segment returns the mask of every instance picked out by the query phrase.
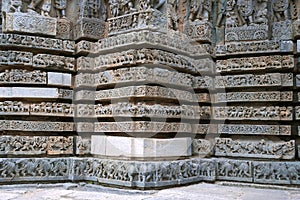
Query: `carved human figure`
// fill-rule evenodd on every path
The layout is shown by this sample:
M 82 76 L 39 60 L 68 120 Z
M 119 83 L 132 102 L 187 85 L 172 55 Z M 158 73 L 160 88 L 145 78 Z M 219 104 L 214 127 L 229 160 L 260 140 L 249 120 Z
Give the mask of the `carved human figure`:
M 284 21 L 288 19 L 289 19 L 289 11 L 288 13 L 289 5 L 289 0 L 272 0 L 272 7 L 275 19 L 273 20 L 278 21 Z
M 240 14 L 238 10 L 237 4 L 236 0 L 228 0 L 226 6 L 226 23 L 225 23 L 227 28 L 238 27 L 240 24 L 240 18 L 241 20 Z
M 238 0 L 237 3 L 238 9 L 239 15 L 240 13 L 242 25 L 246 26 L 251 25 L 253 25 L 253 11 L 254 13 L 253 4 L 253 0 Z
M 208 21 L 210 12 L 211 12 L 211 0 L 191 0 L 190 7 L 190 15 L 189 19 L 190 21 L 199 20 L 203 20 Z
M 111 15 L 112 17 L 116 17 L 120 15 L 120 5 L 118 1 L 119 0 L 109 0 L 109 4 Z
M 22 6 L 22 0 L 11 0 L 10 2 L 9 11 L 7 12 L 21 12 Z
M 267 4 L 267 0 L 257 0 L 256 6 L 255 7 L 255 11 L 256 11 L 254 16 L 254 20 L 256 24 L 267 24 L 268 20 L 268 16 L 266 15 L 268 15 Z
M 65 0 L 55 0 L 54 5 L 54 9 L 55 7 L 58 18 L 64 18 L 66 17 L 66 13 L 67 1 Z

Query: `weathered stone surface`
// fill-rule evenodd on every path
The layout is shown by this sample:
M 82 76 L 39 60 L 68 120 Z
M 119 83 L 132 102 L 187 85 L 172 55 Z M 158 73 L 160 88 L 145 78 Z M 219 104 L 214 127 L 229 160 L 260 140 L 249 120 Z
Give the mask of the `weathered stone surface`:
M 266 25 L 255 25 L 257 26 L 253 26 L 233 27 L 226 27 L 225 32 L 225 42 L 239 41 L 264 40 L 268 39 L 268 26 Z
M 0 158 L 1 167 L 0 170 L 0 182 L 9 182 L 14 181 L 12 182 L 29 181 L 64 181 L 68 180 L 69 175 L 70 171 L 70 159 L 66 158 L 22 158 L 16 159 L 18 158 L 12 159 Z
M 280 184 L 286 184 L 284 185 L 293 184 L 299 184 L 299 173 L 300 171 L 299 162 L 253 162 L 253 168 L 254 182 L 257 183 Z
M 95 67 L 91 66 L 93 64 L 88 59 L 87 62 L 90 69 L 100 70 L 114 68 L 124 66 L 124 65 L 131 66 L 143 64 L 151 64 L 155 66 L 160 65 L 165 65 L 169 67 L 172 67 L 181 71 L 184 71 L 192 73 L 212 72 L 214 64 L 212 60 L 207 58 L 206 59 L 196 60 L 190 58 L 186 56 L 176 54 L 165 51 L 154 49 L 148 49 L 142 48 L 144 49 L 133 50 L 133 49 L 126 51 L 110 54 L 102 55 L 95 58 L 94 63 Z
M 136 30 L 145 30 L 149 29 L 162 31 L 166 31 L 166 26 L 165 28 L 166 22 L 166 18 L 163 13 L 155 9 L 149 9 L 139 12 L 125 13 L 127 14 L 120 16 L 116 16 L 112 18 L 108 19 L 108 29 L 109 35 L 113 35 L 118 34 L 125 33 L 129 31 Z
M 90 138 L 86 138 L 79 136 L 78 136 L 75 138 L 76 142 L 76 147 L 75 145 L 76 150 L 75 151 L 76 155 L 89 155 L 91 152 L 91 140 Z M 100 146 L 102 145 L 98 144 L 96 145 L 100 145 Z
M 0 111 L 1 115 L 29 115 L 29 108 L 30 108 L 28 104 L 24 104 L 23 102 L 17 101 L 3 101 L 5 102 L 0 102 Z
M 67 39 L 67 40 L 71 39 L 72 33 L 71 35 L 72 31 L 72 25 L 69 19 L 65 18 L 58 18 L 57 21 L 57 30 L 56 37 L 62 39 Z M 60 1 L 62 2 L 65 0 Z M 62 8 L 61 10 L 63 10 Z
M 58 96 L 59 98 L 73 100 L 73 90 L 61 89 L 59 89 L 58 92 Z
M 32 64 L 32 60 L 33 54 L 29 52 L 16 51 L 12 51 L 8 50 L 10 51 L 0 51 L 0 64 L 3 65 L 9 65 L 26 66 L 31 66 Z
M 87 86 L 94 87 L 98 86 L 105 87 L 112 85 L 118 84 L 139 83 L 152 83 L 164 85 L 172 85 L 180 87 L 190 87 L 206 89 L 213 87 L 213 82 L 212 77 L 206 76 L 200 76 L 194 77 L 189 74 L 182 73 L 174 71 L 161 68 L 131 67 L 133 68 L 124 68 L 113 70 L 109 70 L 95 74 L 85 73 L 81 73 L 75 76 L 75 86 L 79 87 Z
M 34 137 L 24 136 L 0 136 L 0 155 L 15 155 L 13 156 L 20 155 L 39 155 L 46 154 L 47 152 L 48 142 L 48 138 L 44 136 L 38 137 L 39 136 Z
M 209 157 L 209 156 L 213 155 L 214 147 L 214 141 L 212 141 L 204 139 L 193 139 L 192 142 L 192 154 L 204 157 Z
M 212 24 L 209 22 L 205 22 L 197 20 L 196 21 L 190 22 L 187 26 L 186 30 L 186 34 L 191 38 L 198 42 L 212 42 Z
M 291 91 L 280 92 L 278 91 L 270 91 L 268 92 L 236 92 L 222 93 L 218 93 L 214 95 L 215 102 L 241 102 L 245 101 L 262 102 L 268 102 L 273 101 L 271 102 L 286 101 L 292 101 L 293 99 L 293 92 Z
M 33 66 L 37 68 L 49 68 L 61 70 L 74 71 L 75 69 L 75 59 L 70 57 L 59 56 L 47 54 L 40 54 L 33 56 Z
M 224 45 L 217 45 L 216 48 L 216 56 L 230 55 L 249 54 L 262 53 L 269 52 L 267 53 L 284 52 L 293 52 L 293 45 L 292 41 L 286 41 L 288 42 L 282 41 L 276 41 L 267 40 L 263 41 L 242 42 L 240 42 L 231 43 Z
M 88 41 L 84 40 L 82 40 L 75 44 L 75 50 L 76 54 L 90 54 L 95 53 L 95 50 L 97 43 L 96 44 L 93 42 Z
M 207 134 L 213 133 L 217 133 L 217 126 L 216 128 L 215 124 L 196 124 L 194 125 L 195 129 L 195 133 L 198 134 L 204 135 Z
M 77 122 L 76 125 L 76 131 L 80 133 L 81 132 L 85 132 L 89 133 L 94 132 L 94 123 L 82 122 Z
M 30 156 L 39 155 L 56 155 L 73 154 L 73 137 L 66 138 L 58 136 L 50 136 L 52 137 L 44 136 L 0 136 L 0 155 L 3 156 L 7 155 L 11 156 L 32 155 Z
M 225 60 L 218 60 L 216 64 L 216 72 L 221 72 L 240 71 L 254 70 L 273 69 L 290 68 L 294 68 L 295 64 L 294 63 L 294 58 L 292 55 L 288 55 L 284 56 L 275 55 L 273 56 L 267 56 L 251 57 L 237 58 L 233 58 Z
M 96 117 L 101 118 L 106 117 L 104 118 L 115 117 L 141 117 L 164 118 L 177 118 L 198 119 L 209 119 L 211 115 L 211 110 L 209 106 L 192 106 L 188 105 L 174 106 L 164 106 L 159 104 L 147 105 L 146 103 L 142 103 L 134 104 L 126 102 L 119 102 L 108 105 L 96 104 L 98 105 L 80 104 L 77 105 L 76 114 L 77 117 Z
M 36 99 L 56 99 L 60 98 L 65 99 L 73 99 L 73 92 L 74 91 L 55 88 L 46 88 L 28 87 L 1 87 L 0 90 L 0 98 L 17 98 Z
M 230 138 L 215 138 L 215 156 L 221 156 L 240 157 L 238 158 L 245 157 L 259 158 L 280 159 L 295 159 L 295 141 L 293 140 L 286 142 L 282 141 L 278 142 L 267 141 L 263 139 L 261 140 L 234 140 Z
M 157 86 L 147 86 L 132 86 L 103 90 L 96 91 L 90 90 L 81 90 L 76 92 L 75 99 L 78 100 L 89 100 L 94 99 L 100 101 L 116 100 L 122 98 L 150 98 L 177 100 L 181 102 L 210 102 L 210 95 L 206 93 L 197 94 L 187 91 L 176 89 L 168 88 Z
M 74 138 L 72 137 L 52 137 L 52 136 L 48 138 L 48 146 L 47 153 L 50 155 L 62 155 L 64 154 L 71 155 L 73 154 L 74 144 Z
M 286 20 L 284 21 L 278 22 L 274 22 L 273 24 L 273 28 L 272 32 L 273 34 L 273 38 L 279 40 L 292 40 L 293 38 L 293 21 L 291 20 Z
M 41 102 L 43 103 L 35 104 L 31 104 L 30 107 L 30 115 L 49 116 L 53 116 L 70 117 L 74 117 L 74 105 L 72 104 L 63 103 Z
M 38 121 L 25 121 L 7 120 L 0 120 L 0 130 L 5 131 L 15 131 L 34 132 L 69 132 L 74 131 L 74 123 L 68 122 L 52 122 L 46 121 L 48 122 Z
M 218 125 L 218 133 L 221 134 L 225 134 L 244 135 L 291 135 L 292 129 L 291 131 L 291 126 L 285 125 L 287 126 L 281 125 L 259 125 L 239 124 L 221 124 L 223 125 Z
M 3 28 L 3 32 L 23 33 L 40 34 L 52 36 L 56 36 L 57 26 L 57 19 L 55 18 L 46 17 L 38 15 L 35 15 L 27 13 L 15 12 L 17 13 L 4 13 Z
M 91 140 L 91 154 L 102 156 L 116 157 L 139 158 L 161 158 L 174 157 L 191 156 L 191 144 L 192 143 L 190 138 L 183 138 L 163 139 L 141 138 L 118 137 L 116 136 L 104 136 L 92 135 Z M 176 149 L 173 147 L 176 146 Z
M 181 133 L 179 132 L 191 133 L 192 129 L 191 124 L 185 123 L 175 123 L 159 122 L 141 121 L 137 121 L 135 122 L 96 122 L 95 125 L 94 132 L 115 132 L 136 133 L 167 133 L 172 132 Z
M 81 18 L 81 19 L 77 21 L 74 25 L 74 39 L 76 40 L 83 39 L 87 38 L 97 40 L 103 38 L 105 33 L 105 25 L 104 21 L 98 19 L 92 18 Z
M 244 87 L 250 87 L 277 86 L 293 86 L 293 74 L 268 73 L 270 74 L 256 75 L 252 74 L 242 75 L 219 76 L 216 77 L 215 82 L 215 87 L 218 88 L 223 88 Z
M 251 182 L 253 181 L 252 162 L 250 161 L 237 160 L 223 159 L 218 159 L 216 160 L 217 164 L 217 179 L 220 180 L 239 181 L 247 182 Z
M 45 51 L 43 50 L 52 51 L 56 51 L 68 53 L 74 53 L 75 49 L 75 42 L 73 41 L 67 40 L 63 40 L 50 38 L 35 36 L 31 36 L 15 34 L 0 34 L 0 46 L 3 47 L 9 46 L 13 48 L 19 48 L 26 49 L 30 48 L 33 50 L 38 50 Z
M 73 161 L 73 180 L 83 180 L 97 181 L 101 183 L 120 185 L 128 187 L 150 188 L 190 183 L 196 181 L 214 181 L 216 178 L 216 165 L 213 160 L 209 160 L 196 158 L 184 160 L 172 161 L 150 161 L 146 162 L 126 161 L 102 159 L 91 158 L 85 159 L 75 158 Z M 114 174 L 117 176 L 112 176 Z
M 293 118 L 293 107 L 284 107 L 274 106 L 266 107 L 268 106 L 258 107 L 257 107 L 235 106 L 228 106 L 224 107 L 214 107 L 213 114 L 214 112 L 214 118 L 224 120 L 224 119 L 237 120 L 247 120 L 245 119 L 252 120 L 292 120 Z
M 132 47 L 143 44 L 143 48 L 148 48 L 152 47 L 164 50 L 171 50 L 184 55 L 195 57 L 203 56 L 204 55 L 208 55 L 208 53 L 204 47 L 200 45 L 192 45 L 189 38 L 184 35 L 178 33 L 172 32 L 169 33 L 170 38 L 165 34 L 160 32 L 146 31 L 139 31 L 135 32 L 132 32 L 120 35 L 113 36 L 101 39 L 95 47 L 94 53 L 107 52 L 114 52 L 113 49 L 117 48 L 121 49 L 124 48 L 128 48 L 128 46 Z
M 0 72 L 0 84 L 46 84 L 47 82 L 47 75 L 46 73 L 39 70 L 30 71 L 23 69 L 13 69 L 9 70 L 6 70 L 2 72 Z

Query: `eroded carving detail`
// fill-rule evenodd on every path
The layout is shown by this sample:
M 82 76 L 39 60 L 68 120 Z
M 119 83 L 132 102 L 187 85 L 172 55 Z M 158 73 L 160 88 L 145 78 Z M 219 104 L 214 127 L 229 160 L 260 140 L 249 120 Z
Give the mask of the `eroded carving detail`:
M 238 125 L 219 125 L 218 128 L 218 133 L 221 134 L 229 134 L 254 135 L 291 135 L 291 126 L 277 125 L 254 125 L 240 124 Z
M 216 138 L 215 140 L 216 144 L 215 149 L 215 155 L 218 156 L 244 157 L 264 158 L 281 159 L 293 159 L 295 156 L 295 141 L 293 140 L 286 142 L 274 142 L 266 141 L 263 139 L 259 141 L 253 141 L 233 140 L 229 138 Z
M 277 69 L 284 68 L 294 68 L 295 64 L 294 63 L 294 57 L 292 56 L 282 56 L 276 55 L 274 56 L 266 56 L 254 57 L 236 58 L 224 60 L 218 60 L 216 64 L 216 71 L 219 72 L 233 71 L 244 70 L 261 70 L 271 68 Z
M 242 120 L 246 120 L 244 119 L 253 120 L 292 120 L 293 118 L 293 107 L 266 106 L 260 107 L 256 107 L 236 106 L 230 106 L 226 107 L 214 107 L 214 115 L 215 119 L 221 119 Z
M 289 91 L 285 92 L 279 92 L 275 91 L 273 92 L 237 92 L 225 93 L 221 93 L 215 94 L 215 101 L 218 102 L 234 102 L 251 101 L 255 102 L 256 101 L 260 102 L 279 101 L 292 101 L 293 99 L 293 92 Z
M 228 160 L 230 159 L 218 159 L 217 162 L 218 167 L 217 168 L 217 178 L 220 180 L 229 180 L 233 181 L 235 180 L 248 182 L 252 182 L 253 178 L 252 171 L 252 162 L 250 161 Z
M 293 74 L 291 74 L 269 73 L 271 74 L 256 75 L 252 74 L 242 75 L 221 76 L 219 76 L 215 77 L 215 84 L 216 88 L 222 88 L 227 87 L 225 88 L 242 87 L 251 87 L 272 86 L 292 86 L 293 84 Z

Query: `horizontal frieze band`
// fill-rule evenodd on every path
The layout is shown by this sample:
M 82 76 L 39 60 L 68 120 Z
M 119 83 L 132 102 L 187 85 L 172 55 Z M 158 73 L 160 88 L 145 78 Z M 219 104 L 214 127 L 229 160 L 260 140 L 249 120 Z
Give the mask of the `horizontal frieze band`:
M 0 156 L 9 155 L 7 156 L 34 155 L 72 155 L 73 153 L 74 137 L 48 136 L 0 136 Z
M 218 125 L 218 133 L 220 134 L 245 135 L 281 135 L 286 136 L 291 135 L 292 129 L 293 128 L 289 125 L 262 125 L 244 124 L 222 124 Z
M 291 73 L 282 74 L 280 73 L 266 73 L 268 74 L 258 75 L 253 74 L 241 75 L 237 75 L 217 76 L 215 79 L 215 87 L 218 88 L 232 88 L 251 87 L 262 87 L 266 86 L 270 87 L 283 86 L 293 86 L 293 74 Z
M 24 48 L 28 49 L 29 47 L 33 49 L 49 51 L 49 50 L 54 51 L 58 51 L 62 53 L 74 53 L 75 47 L 75 41 L 56 39 L 37 36 L 30 36 L 15 34 L 0 34 L 0 48 L 2 47 L 6 47 L 8 46 L 16 48 Z
M 237 157 L 241 158 L 243 157 L 273 159 L 294 159 L 296 150 L 295 145 L 295 141 L 293 140 L 285 142 L 284 141 L 276 142 L 263 140 L 234 140 L 230 138 L 215 138 L 215 156 L 222 156 Z
M 221 158 L 208 159 L 200 158 L 181 159 L 174 161 L 133 161 L 123 160 L 94 158 L 88 157 L 86 158 L 0 158 L 1 167 L 0 168 L 0 182 L 7 183 L 25 181 L 33 182 L 40 181 L 95 181 L 99 183 L 127 187 L 150 188 L 168 186 L 172 186 L 203 181 L 214 181 L 219 180 L 238 181 L 256 183 L 278 184 L 289 185 L 294 184 L 299 185 L 300 162 L 275 162 L 257 161 L 237 160 Z
M 122 98 L 153 98 L 173 100 L 177 100 L 180 102 L 193 102 L 210 103 L 210 94 L 206 93 L 202 93 L 196 94 L 192 92 L 182 90 L 163 87 L 157 86 L 148 86 L 144 85 L 142 86 L 131 86 L 111 89 L 95 91 L 89 90 L 80 90 L 76 92 L 75 96 L 75 100 L 94 100 L 99 101 L 116 100 Z
M 73 122 L 64 122 L 36 121 L 30 121 L 10 120 L 0 120 L 0 131 L 15 131 L 34 132 L 71 132 L 75 131 L 75 126 Z
M 238 92 L 218 93 L 214 95 L 213 94 L 216 103 L 225 102 L 272 102 L 289 101 L 293 101 L 293 92 L 291 91 L 279 92 L 281 91 L 270 91 L 262 92 L 256 91 L 258 92 Z
M 236 106 L 226 106 L 224 107 L 213 107 L 213 111 L 214 119 L 223 120 L 277 120 L 289 120 L 287 121 L 293 120 L 293 107 L 266 106 L 258 107 Z
M 274 69 L 278 69 L 295 68 L 294 57 L 293 55 L 283 55 L 285 56 L 277 55 L 273 55 L 271 56 L 247 57 L 243 58 L 233 58 L 225 60 L 218 60 L 216 63 L 216 71 L 217 73 L 234 71 L 243 71 L 253 70 Z

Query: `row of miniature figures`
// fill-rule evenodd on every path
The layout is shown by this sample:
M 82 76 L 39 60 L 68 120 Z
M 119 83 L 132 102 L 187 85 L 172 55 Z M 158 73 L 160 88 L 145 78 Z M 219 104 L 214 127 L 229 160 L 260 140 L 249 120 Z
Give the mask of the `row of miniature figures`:
M 49 16 L 53 9 L 56 13 L 55 17 L 62 18 L 66 17 L 66 13 L 67 7 L 74 7 L 75 4 L 80 9 L 78 9 L 80 16 L 91 18 L 103 18 L 108 10 L 108 18 L 121 16 L 133 12 L 151 9 L 156 9 L 163 12 L 167 11 L 170 18 L 174 20 L 181 18 L 187 18 L 191 21 L 198 20 L 202 20 L 207 21 L 213 18 L 212 14 L 216 13 L 216 25 L 221 25 L 224 17 L 225 17 L 230 21 L 232 26 L 241 26 L 246 24 L 261 23 L 265 23 L 268 19 L 269 14 L 272 13 L 275 21 L 279 21 L 298 18 L 298 0 L 272 0 L 269 5 L 267 0 L 183 0 L 111 0 L 85 0 L 81 1 L 61 0 L 2 0 L 3 9 L 2 10 L 6 12 L 20 12 L 37 13 L 44 16 Z M 213 12 L 215 8 L 216 12 Z

